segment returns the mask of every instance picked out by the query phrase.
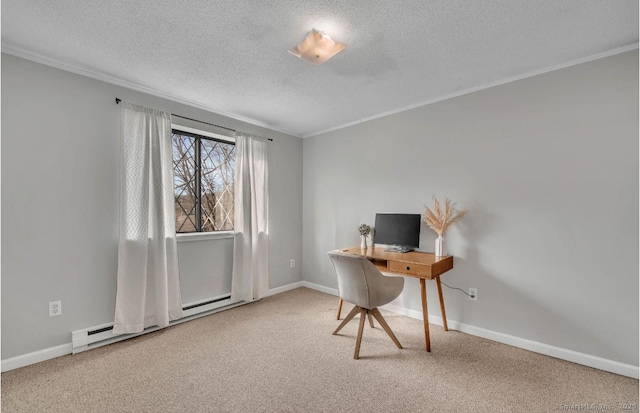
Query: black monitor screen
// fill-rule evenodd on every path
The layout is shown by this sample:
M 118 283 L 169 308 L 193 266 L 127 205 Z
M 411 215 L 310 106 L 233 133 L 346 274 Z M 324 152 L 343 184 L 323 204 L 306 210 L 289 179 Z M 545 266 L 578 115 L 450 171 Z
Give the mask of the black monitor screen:
M 412 248 L 419 248 L 421 218 L 421 214 L 381 214 L 376 214 L 373 243 L 379 244 L 394 245 Z

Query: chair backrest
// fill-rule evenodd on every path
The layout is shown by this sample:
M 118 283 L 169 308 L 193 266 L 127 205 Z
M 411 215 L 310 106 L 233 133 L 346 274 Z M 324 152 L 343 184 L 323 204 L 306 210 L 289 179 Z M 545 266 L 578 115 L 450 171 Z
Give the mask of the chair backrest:
M 394 299 L 401 293 L 404 283 L 404 279 L 399 277 L 387 277 L 381 274 L 374 264 L 367 259 L 358 255 L 347 254 L 337 251 L 332 251 L 328 253 L 337 274 L 339 295 L 341 299 L 364 308 L 370 309 L 386 304 Z

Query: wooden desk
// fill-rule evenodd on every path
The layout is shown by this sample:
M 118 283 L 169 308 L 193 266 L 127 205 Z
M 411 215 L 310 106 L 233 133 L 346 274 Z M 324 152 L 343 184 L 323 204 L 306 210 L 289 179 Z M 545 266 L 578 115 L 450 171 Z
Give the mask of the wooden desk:
M 426 347 L 426 351 L 431 352 L 427 304 L 426 280 L 435 279 L 439 298 L 444 330 L 448 331 L 446 316 L 441 286 L 440 275 L 453 268 L 453 256 L 438 257 L 431 253 L 419 252 L 398 253 L 385 251 L 385 247 L 374 247 L 363 249 L 359 247 L 353 247 L 340 250 L 346 253 L 363 256 L 369 259 L 382 272 L 414 277 L 419 278 L 422 302 L 422 307 L 424 330 Z M 338 320 L 340 317 L 340 313 L 342 305 L 342 301 L 340 298 L 338 310 Z

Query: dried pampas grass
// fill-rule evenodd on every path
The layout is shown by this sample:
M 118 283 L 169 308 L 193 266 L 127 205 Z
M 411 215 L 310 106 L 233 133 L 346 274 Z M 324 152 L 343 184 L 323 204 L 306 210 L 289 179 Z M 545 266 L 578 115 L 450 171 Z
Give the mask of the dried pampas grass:
M 433 210 L 426 206 L 423 218 L 427 225 L 440 236 L 443 236 L 449 227 L 463 217 L 468 211 L 468 209 L 464 209 L 458 212 L 454 204 L 449 198 L 445 198 L 444 209 L 434 194 L 433 198 Z

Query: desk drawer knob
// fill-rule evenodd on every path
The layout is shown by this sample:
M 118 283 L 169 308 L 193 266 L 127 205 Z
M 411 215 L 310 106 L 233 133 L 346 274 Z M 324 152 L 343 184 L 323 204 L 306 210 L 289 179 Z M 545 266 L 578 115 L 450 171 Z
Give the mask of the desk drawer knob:
M 410 270 L 410 267 L 408 266 L 407 265 L 406 270 Z

